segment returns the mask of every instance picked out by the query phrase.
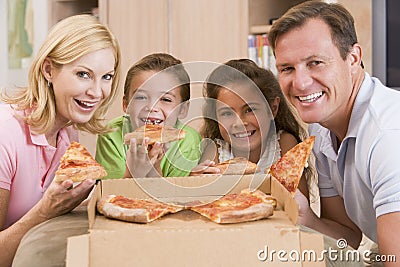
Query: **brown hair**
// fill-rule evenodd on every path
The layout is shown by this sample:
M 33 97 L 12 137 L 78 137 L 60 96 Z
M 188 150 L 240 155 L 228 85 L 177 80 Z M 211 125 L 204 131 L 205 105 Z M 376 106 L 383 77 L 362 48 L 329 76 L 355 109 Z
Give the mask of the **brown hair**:
M 327 3 L 319 1 L 306 1 L 289 9 L 283 16 L 274 22 L 271 29 L 268 34 L 268 39 L 271 47 L 275 52 L 276 42 L 279 36 L 303 25 L 310 19 L 319 19 L 325 22 L 329 26 L 333 42 L 339 50 L 342 58 L 345 59 L 350 51 L 352 46 L 358 42 L 354 24 L 354 20 L 351 14 L 341 4 L 333 3 Z
M 217 138 L 222 139 L 217 120 L 212 118 L 216 118 L 216 112 L 215 101 L 207 101 L 207 99 L 217 99 L 219 92 L 223 86 L 232 83 L 240 82 L 244 79 L 250 79 L 258 88 L 270 106 L 278 96 L 280 100 L 277 113 L 274 119 L 276 132 L 282 130 L 293 135 L 299 143 L 309 136 L 304 126 L 301 122 L 294 107 L 289 104 L 282 92 L 278 81 L 271 71 L 257 66 L 254 62 L 248 59 L 237 59 L 231 60 L 216 68 L 208 77 L 203 89 L 203 95 L 207 98 L 204 107 L 204 121 L 201 133 L 204 138 L 209 138 L 213 140 Z M 316 194 L 315 190 L 313 189 L 316 182 L 315 170 L 312 157 L 310 161 L 309 167 L 304 169 L 304 173 L 312 198 L 315 198 Z M 239 71 L 227 71 L 227 66 Z M 257 87 L 251 86 L 249 90 Z
M 273 73 L 269 70 L 258 67 L 254 62 L 248 59 L 238 59 L 236 60 L 230 60 L 223 65 L 216 68 L 208 77 L 204 87 L 203 95 L 208 98 L 217 99 L 219 91 L 223 85 L 245 79 L 249 79 L 253 81 L 265 98 L 269 105 L 279 96 L 280 101 L 277 113 L 274 119 L 275 123 L 276 131 L 283 130 L 293 135 L 299 143 L 307 136 L 306 132 L 293 114 L 294 109 L 290 107 L 282 92 L 279 84 Z M 216 118 L 215 101 L 210 101 L 206 103 L 204 110 L 205 115 L 203 127 L 201 133 L 204 137 L 212 139 L 218 138 L 222 138 L 219 129 L 217 121 L 210 118 Z M 238 71 L 227 71 L 226 65 Z M 214 83 L 218 80 L 218 84 Z
M 181 61 L 169 54 L 163 53 L 154 53 L 144 57 L 133 65 L 128 71 L 125 81 L 124 88 L 124 94 L 123 98 L 126 103 L 129 103 L 130 84 L 134 76 L 141 72 L 146 71 L 155 71 L 157 72 L 165 70 L 171 67 L 170 73 L 176 77 L 180 83 L 180 94 L 183 102 L 184 102 L 190 99 L 190 79 L 188 74 L 184 68 Z

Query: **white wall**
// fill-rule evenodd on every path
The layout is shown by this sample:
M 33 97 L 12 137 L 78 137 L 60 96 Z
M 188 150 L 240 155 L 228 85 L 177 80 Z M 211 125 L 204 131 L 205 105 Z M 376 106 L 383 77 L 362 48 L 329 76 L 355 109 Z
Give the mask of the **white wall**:
M 7 81 L 7 67 L 8 63 L 7 50 L 7 0 L 0 0 L 0 88 L 4 87 L 6 85 Z

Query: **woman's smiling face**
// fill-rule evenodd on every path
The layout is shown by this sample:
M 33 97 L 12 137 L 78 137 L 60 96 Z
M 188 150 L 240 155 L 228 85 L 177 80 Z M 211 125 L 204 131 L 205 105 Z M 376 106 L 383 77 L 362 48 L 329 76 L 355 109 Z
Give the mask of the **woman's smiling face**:
M 44 68 L 46 72 L 50 73 L 51 79 L 56 105 L 56 122 L 63 124 L 70 121 L 76 123 L 84 123 L 90 120 L 94 113 L 103 102 L 111 94 L 112 83 L 114 74 L 115 58 L 112 48 L 98 50 L 87 54 L 76 60 L 68 64 L 63 65 L 61 68 L 57 68 L 47 59 L 44 64 Z

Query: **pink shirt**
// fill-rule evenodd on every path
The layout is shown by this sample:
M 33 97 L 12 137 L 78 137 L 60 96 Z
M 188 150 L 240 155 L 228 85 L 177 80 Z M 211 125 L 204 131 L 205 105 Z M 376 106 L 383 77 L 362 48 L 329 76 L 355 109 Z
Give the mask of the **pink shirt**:
M 37 135 L 32 133 L 29 126 L 20 119 L 14 116 L 15 113 L 24 114 L 22 111 L 15 111 L 8 105 L 0 104 L 0 187 L 10 191 L 10 196 L 8 209 L 5 224 L 2 228 L 7 228 L 18 220 L 40 200 L 54 178 L 54 174 L 59 164 L 59 160 L 69 146 L 70 142 L 77 139 L 77 132 L 70 127 L 62 129 L 59 133 L 56 148 L 48 144 L 44 134 Z

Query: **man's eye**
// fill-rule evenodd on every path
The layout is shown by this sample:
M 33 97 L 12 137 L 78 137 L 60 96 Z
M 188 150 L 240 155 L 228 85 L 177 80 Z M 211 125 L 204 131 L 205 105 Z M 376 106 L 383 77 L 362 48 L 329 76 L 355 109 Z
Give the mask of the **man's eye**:
M 291 71 L 293 68 L 291 67 L 287 67 L 279 69 L 279 73 L 283 73 Z
M 318 60 L 311 62 L 310 65 L 315 66 L 317 66 L 323 63 L 322 61 L 316 61 Z

